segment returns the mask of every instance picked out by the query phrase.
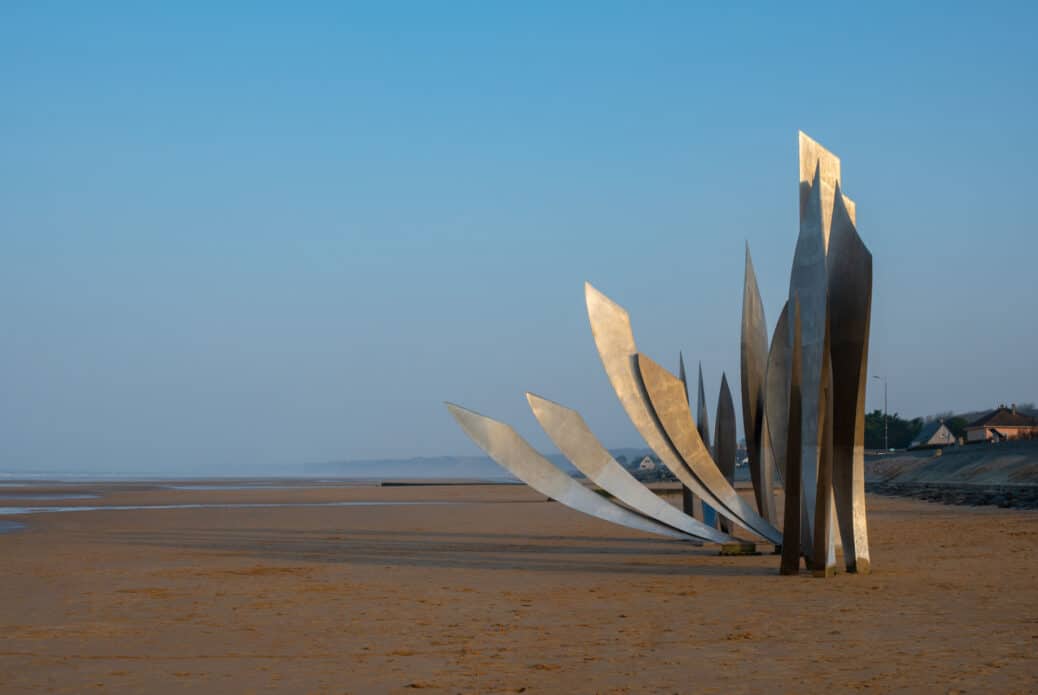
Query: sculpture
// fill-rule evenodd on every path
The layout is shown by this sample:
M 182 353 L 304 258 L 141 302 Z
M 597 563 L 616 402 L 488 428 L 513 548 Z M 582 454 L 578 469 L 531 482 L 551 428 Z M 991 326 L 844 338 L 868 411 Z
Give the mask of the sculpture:
M 577 412 L 528 392 L 529 405 L 550 438 L 587 479 L 627 506 L 623 507 L 589 490 L 538 454 L 511 427 L 451 404 L 447 407 L 465 431 L 492 458 L 536 490 L 576 510 L 623 526 L 694 543 L 732 543 L 735 525 L 781 548 L 781 574 L 797 574 L 802 556 L 815 576 L 833 575 L 839 538 L 848 572 L 870 571 L 864 484 L 864 412 L 872 282 L 872 258 L 857 232 L 855 203 L 842 193 L 839 159 L 803 132 L 799 133 L 800 219 L 788 293 L 770 342 L 752 260 L 746 246 L 740 349 L 742 411 L 753 490 L 753 505 L 735 491 L 735 415 L 727 379 L 722 375 L 712 451 L 700 365 L 695 418 L 681 353 L 677 377 L 637 350 L 627 311 L 586 282 L 585 299 L 595 345 L 613 389 L 639 434 L 683 487 L 683 511 L 659 498 L 612 458 Z M 693 495 L 721 517 L 721 530 L 692 516 Z M 775 473 L 781 478 L 785 498 L 780 515 L 774 500 Z M 781 515 L 784 533 L 775 527 Z

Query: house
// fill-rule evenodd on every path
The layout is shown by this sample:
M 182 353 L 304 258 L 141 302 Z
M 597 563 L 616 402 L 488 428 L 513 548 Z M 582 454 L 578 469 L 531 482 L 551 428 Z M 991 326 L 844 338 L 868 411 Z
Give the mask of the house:
M 657 467 L 655 461 L 654 463 L 649 456 L 645 456 L 641 461 L 638 466 L 638 470 L 643 471 L 654 471 Z
M 933 448 L 951 446 L 956 443 L 956 437 L 943 421 L 945 420 L 935 420 L 924 425 L 907 448 L 912 449 Z
M 1038 437 L 1038 418 L 1017 412 L 1016 404 L 1007 407 L 1003 404 L 994 410 L 988 413 L 966 426 L 965 431 L 967 443 L 990 441 L 1003 441 L 1013 439 Z

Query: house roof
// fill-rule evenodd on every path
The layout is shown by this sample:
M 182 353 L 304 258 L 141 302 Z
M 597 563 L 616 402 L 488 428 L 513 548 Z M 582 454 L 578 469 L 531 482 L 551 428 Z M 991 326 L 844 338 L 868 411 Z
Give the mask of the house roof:
M 910 445 L 913 445 L 928 442 L 944 424 L 943 420 L 934 420 L 934 421 L 924 424 L 922 428 L 914 438 Z
M 982 416 L 973 422 L 967 425 L 966 429 L 972 429 L 984 427 L 1033 427 L 1038 426 L 1038 418 L 1026 415 L 1004 406 L 1000 406 L 994 410 Z

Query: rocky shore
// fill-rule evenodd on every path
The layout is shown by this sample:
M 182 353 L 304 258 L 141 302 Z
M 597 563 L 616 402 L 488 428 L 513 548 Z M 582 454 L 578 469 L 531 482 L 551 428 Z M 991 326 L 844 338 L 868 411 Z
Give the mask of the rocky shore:
M 866 489 L 873 494 L 900 496 L 947 504 L 1027 509 L 1038 509 L 1038 441 L 1020 441 L 997 444 L 980 444 L 936 450 L 927 450 L 868 456 L 866 462 Z

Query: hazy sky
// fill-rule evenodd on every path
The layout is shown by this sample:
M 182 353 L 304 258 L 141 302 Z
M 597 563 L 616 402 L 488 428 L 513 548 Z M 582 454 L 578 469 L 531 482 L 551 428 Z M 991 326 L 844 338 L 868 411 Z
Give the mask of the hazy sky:
M 753 251 L 769 325 L 784 301 L 797 230 L 797 128 L 804 130 L 841 156 L 845 191 L 858 203 L 858 224 L 876 264 L 870 372 L 889 376 L 890 408 L 910 416 L 1038 399 L 1035 188 L 1038 153 L 1038 13 L 1033 2 L 907 9 L 900 3 L 831 3 L 711 8 L 688 3 L 306 3 L 139 3 L 5 2 L 0 12 L 0 468 L 167 470 L 180 465 L 285 464 L 333 459 L 477 453 L 440 404 L 447 399 L 512 423 L 537 446 L 549 448 L 522 396 L 527 389 L 579 409 L 608 446 L 642 445 L 613 395 L 594 348 L 582 299 L 585 279 L 629 309 L 641 350 L 675 369 L 680 348 L 693 369 L 702 360 L 711 409 L 725 369 L 738 399 L 738 347 L 744 241 Z M 882 407 L 882 387 L 874 381 L 866 405 Z

